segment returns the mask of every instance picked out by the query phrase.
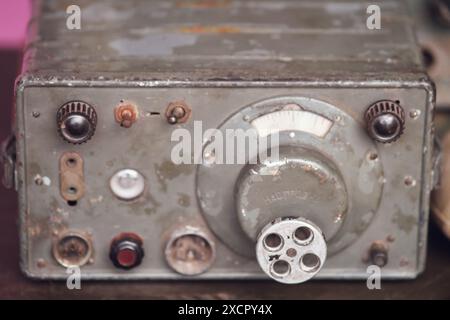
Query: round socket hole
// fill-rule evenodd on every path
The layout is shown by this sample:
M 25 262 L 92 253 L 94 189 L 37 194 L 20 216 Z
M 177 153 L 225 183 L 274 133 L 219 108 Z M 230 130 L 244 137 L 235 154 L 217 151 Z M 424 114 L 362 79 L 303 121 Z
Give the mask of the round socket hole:
M 213 263 L 215 258 L 215 253 L 214 244 L 205 237 L 205 236 L 198 234 L 185 233 L 177 236 L 170 240 L 166 248 L 165 254 L 167 263 L 177 272 L 184 275 L 196 275 L 207 271 Z
M 317 270 L 320 266 L 320 258 L 316 255 L 312 253 L 307 253 L 301 257 L 300 264 L 301 269 L 305 271 L 306 272 L 313 272 Z
M 67 203 L 69 206 L 76 206 L 78 202 L 74 200 L 68 200 Z
M 374 161 L 378 159 L 378 154 L 375 152 L 371 152 L 370 154 L 369 152 L 368 158 L 369 160 Z
M 416 182 L 414 178 L 410 176 L 406 176 L 404 179 L 404 184 L 408 187 L 412 187 L 416 185 Z
M 286 255 L 291 258 L 295 257 L 297 254 L 297 250 L 293 248 L 289 248 L 286 252 Z
M 69 158 L 68 160 L 67 158 L 66 164 L 68 167 L 73 168 L 76 166 L 77 162 L 78 161 L 74 158 Z
M 68 193 L 73 195 L 77 194 L 78 190 L 77 188 L 72 186 L 73 187 L 69 187 L 68 189 Z
M 296 243 L 300 245 L 308 245 L 313 239 L 313 233 L 311 229 L 307 227 L 302 227 L 304 226 L 297 228 L 294 233 L 293 237 Z
M 264 240 L 264 245 L 266 248 L 267 249 L 271 251 L 276 251 L 280 249 L 283 245 L 283 240 L 280 235 L 274 233 L 270 233 L 272 234 L 267 235 Z
M 75 266 L 81 266 L 87 263 L 91 257 L 92 251 L 92 244 L 90 239 L 86 236 L 80 233 L 72 232 L 63 235 L 54 241 L 53 246 L 53 255 L 58 262 L 64 267 Z
M 278 260 L 274 262 L 272 266 L 272 274 L 276 277 L 283 277 L 287 276 L 290 272 L 291 269 L 289 263 L 286 261 L 282 260 Z

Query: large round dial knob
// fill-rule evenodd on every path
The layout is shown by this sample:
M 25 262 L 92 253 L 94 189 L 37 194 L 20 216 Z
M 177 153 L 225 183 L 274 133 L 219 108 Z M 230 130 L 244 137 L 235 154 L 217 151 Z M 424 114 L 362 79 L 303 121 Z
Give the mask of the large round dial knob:
M 73 101 L 63 105 L 57 112 L 57 121 L 58 131 L 63 138 L 65 140 L 70 143 L 79 144 L 86 142 L 94 135 L 97 122 L 97 115 L 95 109 L 90 105 L 81 101 Z
M 197 195 L 203 216 L 218 238 L 232 250 L 249 258 L 256 258 L 263 271 L 275 280 L 285 283 L 300 283 L 314 277 L 326 263 L 326 256 L 332 256 L 354 243 L 370 225 L 378 210 L 383 189 L 384 180 L 382 162 L 378 160 L 377 145 L 363 132 L 359 121 L 336 106 L 307 97 L 276 97 L 255 103 L 240 110 L 226 120 L 219 128 L 225 137 L 230 130 L 256 131 L 259 154 L 234 165 L 222 165 L 205 161 L 197 170 Z M 244 154 L 251 149 L 248 142 L 239 153 Z M 399 109 L 387 113 L 400 117 Z M 211 154 L 206 143 L 203 155 Z M 224 151 L 228 157 L 229 148 Z
M 279 217 L 303 217 L 318 224 L 329 240 L 341 229 L 344 220 L 344 216 L 348 208 L 348 194 L 345 184 L 339 171 L 331 161 L 316 151 L 305 148 L 291 146 L 279 147 L 279 160 L 268 159 L 254 165 L 247 165 L 242 172 L 236 186 L 236 210 L 242 230 L 252 239 L 256 240 L 261 229 L 270 222 Z

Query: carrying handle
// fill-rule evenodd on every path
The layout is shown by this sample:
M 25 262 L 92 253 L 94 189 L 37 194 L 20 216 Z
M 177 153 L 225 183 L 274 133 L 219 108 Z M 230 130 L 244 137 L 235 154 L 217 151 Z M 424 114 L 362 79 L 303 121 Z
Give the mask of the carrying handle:
M 14 134 L 11 134 L 2 142 L 1 147 L 0 161 L 2 165 L 3 169 L 3 173 L 2 182 L 5 187 L 9 189 L 15 188 L 17 186 L 16 181 L 16 165 L 15 167 L 16 159 L 16 139 Z

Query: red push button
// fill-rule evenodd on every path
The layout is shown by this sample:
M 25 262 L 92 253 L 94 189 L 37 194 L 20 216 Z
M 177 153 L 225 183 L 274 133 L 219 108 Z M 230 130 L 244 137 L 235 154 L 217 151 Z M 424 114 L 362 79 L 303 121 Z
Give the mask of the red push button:
M 137 266 L 141 263 L 144 256 L 144 253 L 142 245 L 143 243 L 142 239 L 138 235 L 131 233 L 122 233 L 113 239 L 110 250 L 110 258 L 115 266 L 122 269 L 129 269 L 133 268 Z

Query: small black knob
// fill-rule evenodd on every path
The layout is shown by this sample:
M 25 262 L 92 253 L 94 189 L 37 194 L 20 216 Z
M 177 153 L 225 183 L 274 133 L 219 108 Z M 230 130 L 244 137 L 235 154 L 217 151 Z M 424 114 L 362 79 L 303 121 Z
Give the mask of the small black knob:
M 65 140 L 70 143 L 79 144 L 86 142 L 94 135 L 97 123 L 97 115 L 95 109 L 90 105 L 81 101 L 73 101 L 65 104 L 57 111 L 57 121 L 58 131 L 63 138 Z
M 113 263 L 117 268 L 126 269 L 126 270 L 131 269 L 137 266 L 141 263 L 144 256 L 143 243 L 141 238 L 135 234 L 131 233 L 123 233 L 112 240 L 110 251 L 110 258 Z
M 396 141 L 402 134 L 405 128 L 405 112 L 398 102 L 387 100 L 382 100 L 371 105 L 366 112 L 365 115 L 369 135 L 375 140 L 382 143 L 390 143 Z
M 385 266 L 388 262 L 388 249 L 386 244 L 382 241 L 374 241 L 371 246 L 369 252 L 370 258 L 372 263 L 380 268 Z

